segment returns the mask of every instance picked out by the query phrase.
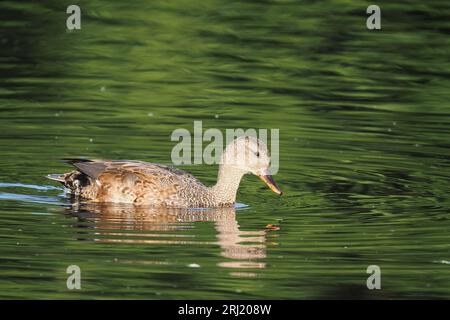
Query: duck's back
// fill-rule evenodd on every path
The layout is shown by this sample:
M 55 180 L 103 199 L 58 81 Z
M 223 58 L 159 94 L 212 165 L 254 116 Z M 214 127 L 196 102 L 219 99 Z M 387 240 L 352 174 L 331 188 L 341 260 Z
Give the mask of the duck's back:
M 148 205 L 162 207 L 190 207 L 211 205 L 210 193 L 207 187 L 187 172 L 171 167 L 159 164 L 136 161 L 75 160 L 67 160 L 78 169 L 56 179 L 70 189 L 72 193 L 86 200 L 95 202 L 131 203 L 137 205 Z

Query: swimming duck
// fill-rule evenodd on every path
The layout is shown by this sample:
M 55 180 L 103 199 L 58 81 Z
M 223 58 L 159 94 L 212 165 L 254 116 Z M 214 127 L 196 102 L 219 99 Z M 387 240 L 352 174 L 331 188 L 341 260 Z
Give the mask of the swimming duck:
M 267 146 L 259 139 L 249 136 L 242 136 L 232 141 L 226 148 L 221 157 L 217 182 L 214 186 L 207 187 L 189 173 L 172 167 L 159 164 L 139 161 L 117 160 L 64 159 L 77 169 L 61 175 L 55 174 L 47 175 L 49 179 L 60 182 L 77 198 L 84 201 L 98 203 L 123 203 L 146 206 L 174 208 L 190 208 L 229 207 L 234 205 L 241 178 L 247 173 L 251 173 L 260 177 L 276 194 L 282 194 L 269 172 L 270 158 Z

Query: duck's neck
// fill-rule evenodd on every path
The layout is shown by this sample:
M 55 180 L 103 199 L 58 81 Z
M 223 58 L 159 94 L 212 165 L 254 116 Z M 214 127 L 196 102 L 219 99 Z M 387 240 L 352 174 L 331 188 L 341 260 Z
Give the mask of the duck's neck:
M 226 165 L 220 165 L 219 170 L 217 184 L 210 188 L 217 203 L 224 205 L 231 204 L 235 203 L 237 191 L 239 187 L 240 181 L 245 172 L 239 169 L 232 166 Z

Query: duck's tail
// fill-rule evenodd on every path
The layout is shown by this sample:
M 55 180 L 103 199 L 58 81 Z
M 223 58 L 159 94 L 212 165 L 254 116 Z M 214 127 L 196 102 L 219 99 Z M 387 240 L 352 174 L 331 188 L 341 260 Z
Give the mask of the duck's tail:
M 66 180 L 66 174 L 49 174 L 45 177 L 51 180 L 59 182 L 65 184 Z
M 70 193 L 77 196 L 81 194 L 84 189 L 92 184 L 91 178 L 86 175 L 78 170 L 75 170 L 70 172 L 62 174 L 50 174 L 45 177 L 49 179 L 61 183 L 65 186 L 64 187 L 68 189 Z

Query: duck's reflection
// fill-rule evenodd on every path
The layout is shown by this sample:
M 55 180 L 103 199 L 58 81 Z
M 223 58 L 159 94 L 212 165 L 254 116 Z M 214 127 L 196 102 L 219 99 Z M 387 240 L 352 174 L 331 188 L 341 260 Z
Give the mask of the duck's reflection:
M 243 269 L 260 269 L 266 266 L 263 260 L 266 258 L 266 229 L 255 231 L 240 231 L 236 218 L 236 212 L 235 208 L 197 209 L 170 209 L 142 208 L 130 206 L 82 204 L 84 205 L 75 205 L 70 209 L 71 213 L 77 216 L 82 222 L 94 222 L 87 224 L 95 229 L 93 234 L 95 241 L 114 243 L 112 242 L 127 243 L 150 244 L 218 244 L 221 249 L 221 255 L 228 260 L 219 263 L 220 267 Z M 210 222 L 214 224 L 217 240 L 216 242 L 202 241 L 203 236 L 194 232 L 186 232 L 187 228 L 196 231 L 194 222 Z M 238 276 L 250 276 L 255 275 L 247 272 L 233 273 Z

